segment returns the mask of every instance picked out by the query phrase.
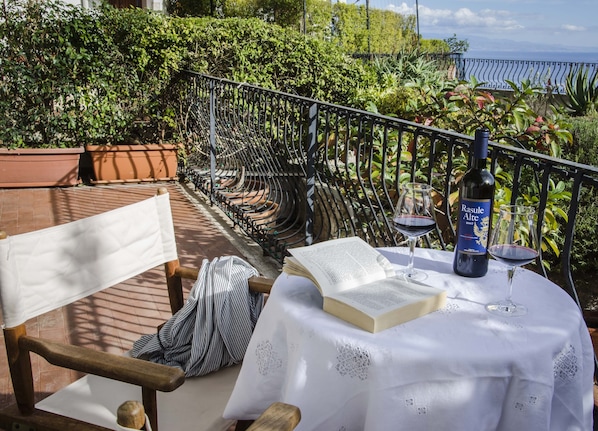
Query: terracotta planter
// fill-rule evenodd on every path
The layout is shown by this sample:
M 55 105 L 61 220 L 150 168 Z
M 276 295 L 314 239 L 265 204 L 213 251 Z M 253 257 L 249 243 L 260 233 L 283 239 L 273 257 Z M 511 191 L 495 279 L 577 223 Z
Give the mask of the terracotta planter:
M 156 181 L 175 180 L 177 173 L 177 152 L 178 146 L 174 144 L 150 144 L 146 145 L 86 145 L 86 150 L 91 156 L 96 183 L 123 182 Z
M 10 188 L 27 187 L 39 187 L 72 186 L 79 183 L 79 168 L 80 154 L 84 152 L 84 148 L 34 149 L 19 149 L 11 150 L 0 147 L 0 187 Z

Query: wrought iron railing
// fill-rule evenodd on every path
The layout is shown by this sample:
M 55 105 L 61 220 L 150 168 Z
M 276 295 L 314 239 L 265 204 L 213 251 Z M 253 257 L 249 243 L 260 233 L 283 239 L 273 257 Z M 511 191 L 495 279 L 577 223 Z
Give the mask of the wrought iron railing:
M 415 180 L 432 184 L 436 191 L 438 230 L 424 238 L 422 246 L 451 249 L 455 233 L 457 182 L 468 166 L 471 137 L 410 122 L 189 72 L 181 84 L 188 137 L 194 146 L 183 173 L 269 254 L 282 262 L 288 248 L 339 237 L 360 236 L 375 246 L 392 246 L 402 243 L 387 220 L 395 205 L 400 182 Z M 576 247 L 575 238 L 585 234 L 575 230 L 580 205 L 598 195 L 598 168 L 553 158 L 512 146 L 490 142 L 490 165 L 497 179 L 496 203 L 528 202 L 537 206 L 540 221 L 538 225 L 545 246 L 544 263 L 538 262 L 537 269 L 553 279 L 577 299 L 576 282 L 572 273 L 571 259 Z M 553 264 L 549 272 L 546 267 L 547 262 Z
M 587 69 L 589 77 L 598 71 L 598 63 L 587 62 L 553 61 L 505 59 L 468 58 L 459 53 L 451 54 L 427 54 L 426 57 L 435 61 L 439 69 L 446 72 L 448 77 L 469 81 L 473 75 L 482 84 L 481 87 L 486 89 L 512 91 L 506 80 L 514 82 L 518 87 L 525 80 L 529 80 L 532 84 L 552 93 L 562 95 L 566 94 L 565 86 L 567 78 L 570 73 L 574 74 L 583 69 Z M 371 58 L 365 55 L 354 55 L 359 58 Z

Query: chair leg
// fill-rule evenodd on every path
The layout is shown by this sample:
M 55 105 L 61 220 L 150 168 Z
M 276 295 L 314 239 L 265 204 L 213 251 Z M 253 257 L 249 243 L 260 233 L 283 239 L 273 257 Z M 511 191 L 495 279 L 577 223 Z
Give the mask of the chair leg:
M 34 391 L 33 376 L 30 357 L 30 352 L 19 349 L 19 339 L 26 334 L 25 324 L 12 328 L 8 328 L 4 330 L 5 341 L 9 362 L 9 366 L 14 392 L 18 407 L 20 412 L 26 415 L 31 414 L 34 410 Z
M 158 431 L 158 426 L 157 403 L 157 395 L 156 391 L 142 387 L 142 400 L 145 411 L 145 413 L 148 417 L 153 431 Z

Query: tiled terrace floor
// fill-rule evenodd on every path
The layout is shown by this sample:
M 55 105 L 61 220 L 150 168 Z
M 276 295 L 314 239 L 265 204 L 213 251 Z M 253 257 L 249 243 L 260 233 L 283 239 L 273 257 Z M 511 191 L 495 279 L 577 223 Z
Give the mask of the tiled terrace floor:
M 141 200 L 154 194 L 159 186 L 166 186 L 170 193 L 179 257 L 184 266 L 200 266 L 202 259 L 231 254 L 243 256 L 266 276 L 276 276 L 277 266 L 262 257 L 261 249 L 230 228 L 220 216 L 199 199 L 186 186 L 176 183 L 150 183 L 103 186 L 85 186 L 70 188 L 0 189 L 0 230 L 6 231 L 9 235 L 22 233 L 68 222 Z M 41 335 L 47 338 L 116 353 L 121 353 L 129 349 L 134 341 L 142 334 L 154 332 L 157 325 L 170 317 L 167 295 L 164 288 L 163 279 L 158 273 L 155 277 L 151 276 L 118 285 L 97 294 L 92 297 L 34 319 L 27 324 L 28 333 Z M 36 355 L 32 355 L 37 398 L 42 399 L 57 388 L 78 378 L 77 373 L 52 366 Z M 5 351 L 3 336 L 0 332 L 0 408 L 14 402 Z M 92 329 L 99 323 L 99 330 Z

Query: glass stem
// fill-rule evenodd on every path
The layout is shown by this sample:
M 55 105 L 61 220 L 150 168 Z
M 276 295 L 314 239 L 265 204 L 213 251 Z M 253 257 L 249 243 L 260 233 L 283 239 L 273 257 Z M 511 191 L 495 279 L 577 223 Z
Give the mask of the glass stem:
M 517 267 L 513 266 L 509 268 L 507 273 L 508 279 L 506 300 L 506 302 L 510 304 L 512 303 L 511 297 L 512 295 L 512 288 L 514 273 Z
M 414 254 L 417 238 L 415 237 L 410 237 L 408 238 L 409 250 L 409 260 L 406 273 L 408 276 L 412 276 L 414 273 Z

